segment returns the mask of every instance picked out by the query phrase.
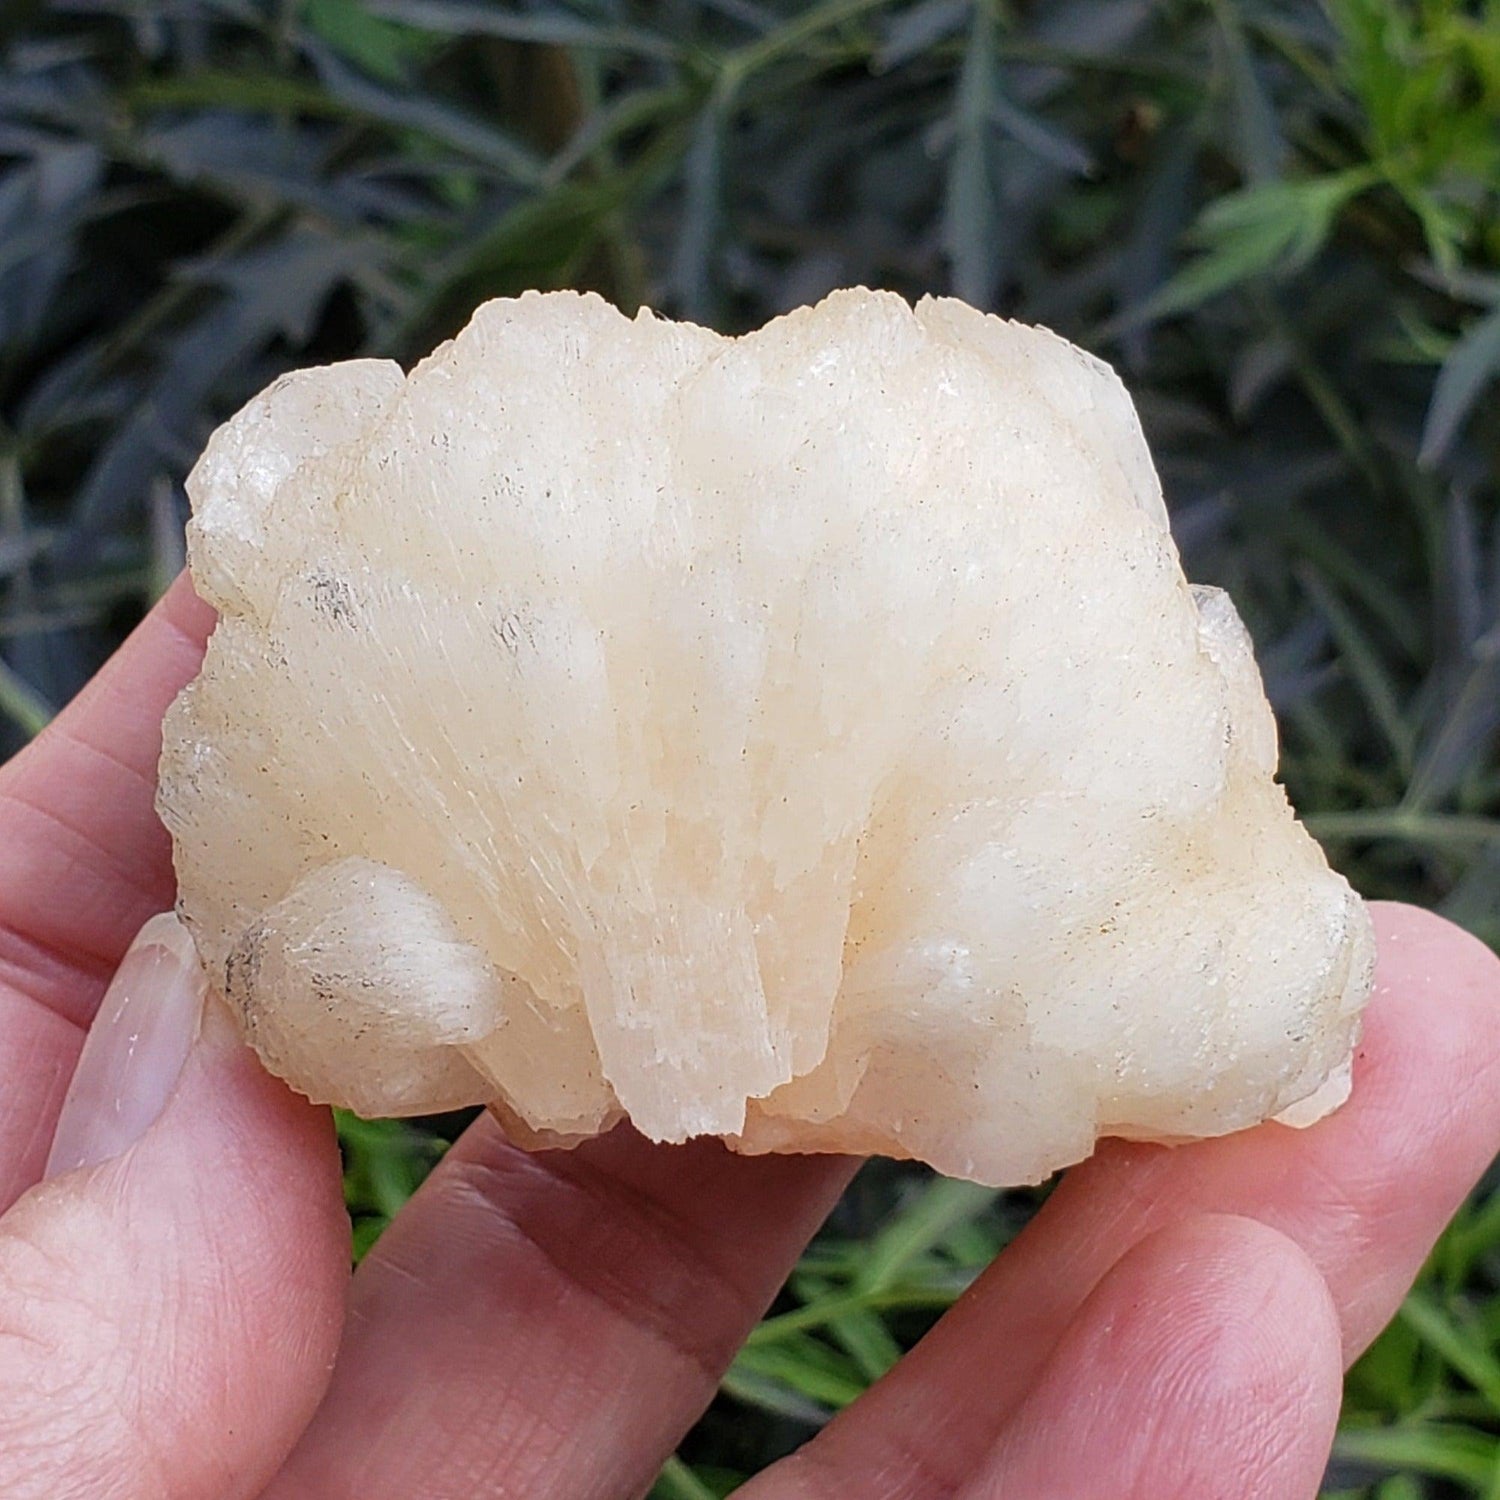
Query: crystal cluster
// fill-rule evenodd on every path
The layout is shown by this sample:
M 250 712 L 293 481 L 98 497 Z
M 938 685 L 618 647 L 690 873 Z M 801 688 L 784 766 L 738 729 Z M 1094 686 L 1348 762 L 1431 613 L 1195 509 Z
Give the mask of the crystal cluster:
M 206 966 L 268 1066 L 311 1097 L 379 1115 L 489 1103 L 523 1144 L 568 1144 L 627 1118 L 654 1140 L 718 1134 L 742 1150 L 885 1152 L 993 1183 L 1031 1181 L 1087 1154 L 1100 1134 L 1168 1140 L 1229 1132 L 1274 1115 L 1305 1123 L 1340 1099 L 1371 969 L 1368 916 L 1293 816 L 1275 779 L 1276 735 L 1246 634 L 1225 594 L 1185 583 L 1132 402 L 1109 368 L 1049 332 L 982 315 L 958 302 L 848 291 L 736 340 L 568 293 L 494 301 L 414 371 L 363 360 L 284 377 L 215 434 L 190 481 L 192 575 L 221 616 L 201 674 L 167 715 L 159 808 L 174 838 L 182 910 Z

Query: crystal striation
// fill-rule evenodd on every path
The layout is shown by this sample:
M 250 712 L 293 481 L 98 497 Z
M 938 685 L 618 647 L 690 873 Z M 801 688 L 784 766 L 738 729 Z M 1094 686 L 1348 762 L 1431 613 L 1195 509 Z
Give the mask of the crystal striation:
M 220 616 L 202 671 L 166 716 L 159 807 L 175 843 L 181 910 L 206 966 L 268 1066 L 310 1097 L 378 1115 L 429 1112 L 485 1101 L 525 1145 L 570 1144 L 627 1118 L 657 1141 L 717 1134 L 741 1150 L 884 1152 L 992 1183 L 1032 1181 L 1086 1155 L 1101 1134 L 1168 1141 L 1229 1132 L 1273 1116 L 1305 1124 L 1341 1099 L 1372 964 L 1367 913 L 1293 816 L 1276 781 L 1276 734 L 1246 634 L 1226 594 L 1184 581 L 1152 464 L 1130 399 L 1109 368 L 1052 334 L 939 301 L 848 290 L 736 339 L 562 292 L 492 302 L 414 371 L 362 360 L 283 377 L 216 433 L 190 479 L 192 576 Z

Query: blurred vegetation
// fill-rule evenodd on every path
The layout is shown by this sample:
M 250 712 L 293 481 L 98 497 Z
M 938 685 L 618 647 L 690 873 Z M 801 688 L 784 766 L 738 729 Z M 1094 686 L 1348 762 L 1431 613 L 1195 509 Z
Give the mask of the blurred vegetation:
M 0 750 L 16 747 L 73 693 L 181 562 L 182 478 L 214 423 L 285 367 L 372 351 L 413 359 L 457 327 L 478 299 L 534 286 L 580 285 L 731 329 L 747 327 L 843 283 L 945 292 L 1056 328 L 1120 365 L 1141 405 L 1191 574 L 1230 588 L 1253 629 L 1285 737 L 1284 775 L 1297 803 L 1362 890 L 1429 903 L 1500 941 L 1500 388 L 1500 2 L 1485 0 L 571 0 L 6 0 L 0 13 Z M 716 1496 L 862 1390 L 1005 1242 L 1027 1203 L 876 1166 L 863 1176 L 660 1486 L 662 1497 Z M 1399 1321 L 1353 1373 L 1330 1493 L 1384 1500 L 1500 1492 L 1500 1196 L 1489 1189 L 1464 1210 Z M 345 1121 L 349 1198 L 363 1248 L 436 1159 L 447 1131 Z

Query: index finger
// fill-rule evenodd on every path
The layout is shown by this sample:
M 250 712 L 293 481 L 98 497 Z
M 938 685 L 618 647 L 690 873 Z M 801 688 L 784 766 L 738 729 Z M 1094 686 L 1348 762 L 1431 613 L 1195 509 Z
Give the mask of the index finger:
M 56 1116 L 88 1022 L 120 958 L 144 920 L 172 904 L 174 893 L 170 842 L 153 809 L 162 714 L 198 667 L 214 617 L 183 574 L 82 693 L 33 743 L 0 769 L 0 1080 L 0 1212 L 40 1175 Z

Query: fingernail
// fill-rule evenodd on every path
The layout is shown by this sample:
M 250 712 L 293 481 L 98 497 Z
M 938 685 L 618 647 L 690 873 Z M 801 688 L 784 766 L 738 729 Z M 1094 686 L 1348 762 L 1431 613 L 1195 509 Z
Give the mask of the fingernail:
M 138 934 L 116 972 L 87 1035 L 57 1123 L 45 1175 L 51 1177 L 119 1156 L 157 1120 L 174 1088 L 200 1026 L 207 985 L 190 935 L 173 913 L 164 913 L 149 920 Z

